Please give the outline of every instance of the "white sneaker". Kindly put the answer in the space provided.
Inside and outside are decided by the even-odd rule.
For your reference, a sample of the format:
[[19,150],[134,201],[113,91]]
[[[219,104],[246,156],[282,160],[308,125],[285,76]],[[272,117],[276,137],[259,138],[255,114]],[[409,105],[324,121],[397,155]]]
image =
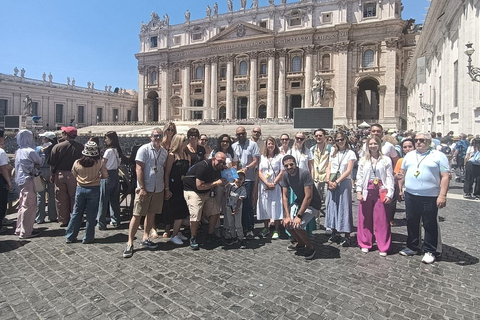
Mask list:
[[184,236],[181,232],[178,232],[176,236],[181,240],[183,241],[188,240],[188,238]]
[[183,242],[178,236],[177,234],[176,236],[172,237],[171,237],[169,241],[173,242],[174,244],[181,245],[183,244]]
[[367,253],[369,252],[369,249],[367,248],[361,248],[361,251],[366,254]]
[[426,264],[430,264],[434,262],[435,261],[435,257],[432,253],[428,252],[426,252],[423,257],[422,260],[422,262]]
[[387,256],[387,252],[379,252],[379,255],[382,257],[386,257]]

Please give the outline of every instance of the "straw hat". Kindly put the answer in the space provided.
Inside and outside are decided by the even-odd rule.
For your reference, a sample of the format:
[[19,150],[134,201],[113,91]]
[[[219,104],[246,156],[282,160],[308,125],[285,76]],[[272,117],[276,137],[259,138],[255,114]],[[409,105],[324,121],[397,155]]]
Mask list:
[[85,145],[82,154],[89,157],[94,157],[99,155],[98,147],[96,143],[92,141],[88,141]]

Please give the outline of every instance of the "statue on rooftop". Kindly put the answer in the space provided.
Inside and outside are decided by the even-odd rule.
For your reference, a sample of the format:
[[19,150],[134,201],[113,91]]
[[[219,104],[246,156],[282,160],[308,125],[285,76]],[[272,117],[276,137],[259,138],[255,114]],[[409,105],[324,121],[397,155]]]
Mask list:
[[258,8],[258,0],[253,0],[252,7],[254,8]]
[[73,78],[72,81],[72,87],[76,86],[75,85],[75,78]]
[[163,16],[165,25],[168,26],[169,24],[169,18],[168,14],[166,14]]
[[19,70],[16,66],[14,69],[14,76],[17,76],[18,74]]
[[70,85],[70,77],[67,76],[67,86]]
[[185,13],[185,21],[188,22],[190,21],[190,12],[187,8],[187,11]]
[[229,12],[232,12],[233,10],[233,4],[232,0],[227,0],[227,4]]
[[245,10],[247,1],[245,0],[241,0],[241,9],[244,10]]
[[206,16],[209,17],[210,17],[211,13],[211,9],[209,5],[207,5],[206,10]]
[[42,76],[42,80],[45,81],[46,81],[46,73],[44,72]]
[[28,96],[30,95],[26,94],[26,98],[24,100],[24,115],[27,116],[32,116],[33,110],[33,104],[32,99]]
[[274,5],[274,0],[269,0],[269,4],[271,5]]
[[20,71],[22,79],[23,78],[25,77],[25,70],[23,67]]
[[218,6],[217,2],[215,2],[213,8],[213,15],[216,16],[218,15]]
[[311,100],[314,107],[320,107],[321,105],[321,101],[325,96],[325,81],[321,78],[319,73],[317,72],[314,79],[312,83],[311,94]]
[[50,73],[49,73],[48,77],[49,79],[50,84],[53,80],[53,75]]

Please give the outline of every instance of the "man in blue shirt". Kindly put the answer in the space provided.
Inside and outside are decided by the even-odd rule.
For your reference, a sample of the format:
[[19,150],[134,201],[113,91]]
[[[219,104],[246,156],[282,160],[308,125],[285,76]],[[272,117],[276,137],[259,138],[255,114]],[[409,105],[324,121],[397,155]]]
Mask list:
[[[416,255],[419,250],[420,234],[419,225],[422,218],[425,233],[423,248],[425,253],[422,262],[429,264],[434,262],[438,243],[438,209],[446,207],[446,198],[449,182],[449,174],[450,170],[447,157],[442,152],[430,148],[431,140],[431,135],[428,133],[418,133],[414,139],[416,150],[409,153],[405,156],[401,166],[399,183],[400,189],[400,196],[405,198],[407,221],[407,247],[400,251],[400,255],[409,256]],[[405,184],[405,192],[402,191]]]

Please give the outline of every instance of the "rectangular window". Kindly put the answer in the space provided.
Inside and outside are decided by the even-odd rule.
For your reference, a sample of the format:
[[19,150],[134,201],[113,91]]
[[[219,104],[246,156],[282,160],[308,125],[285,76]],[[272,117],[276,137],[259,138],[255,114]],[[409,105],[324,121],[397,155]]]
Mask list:
[[103,122],[103,108],[97,108],[97,113],[96,117],[97,123],[102,122]]
[[292,88],[300,88],[300,82],[292,82],[291,85]]
[[453,106],[454,108],[458,108],[458,60],[454,62],[454,75],[453,79],[454,93],[454,97]]
[[226,90],[226,86],[220,86],[220,91],[225,91]]
[[192,35],[192,39],[193,41],[197,41],[202,39],[202,33],[195,33],[193,34]]
[[267,73],[267,64],[265,63],[261,63],[260,70],[260,74],[262,75],[266,75]]
[[63,104],[56,104],[55,107],[55,122],[58,124],[62,124],[63,122]]
[[194,89],[194,93],[198,94],[196,93],[202,93],[202,89],[200,88],[196,88]]
[[157,36],[154,36],[150,38],[150,47],[152,48],[156,48],[157,46]]
[[301,24],[301,18],[294,18],[290,19],[290,26],[300,26]]
[[332,13],[326,13],[322,14],[322,23],[327,24],[332,23]]
[[364,4],[363,17],[365,18],[372,17],[376,17],[376,3],[366,3]]
[[8,111],[7,107],[8,103],[8,100],[2,99],[0,99],[0,122],[4,122],[4,119],[5,115],[8,115]]
[[259,26],[263,28],[267,28],[267,21],[260,21],[259,24]]
[[39,114],[38,102],[32,102],[32,113],[34,116],[38,116]]
[[127,110],[127,120],[128,122],[132,121],[132,112],[131,110]]
[[220,78],[222,79],[226,78],[226,70],[227,72],[226,67],[225,69],[224,67],[220,69]]
[[78,106],[77,119],[77,123],[85,123],[85,106]]
[[266,84],[260,84],[259,88],[260,86],[260,89],[266,89]]
[[119,110],[117,109],[113,109],[113,122],[118,122],[119,114]]
[[177,36],[175,36],[174,39],[174,44],[176,45],[180,45],[181,43],[181,36],[179,35]]

